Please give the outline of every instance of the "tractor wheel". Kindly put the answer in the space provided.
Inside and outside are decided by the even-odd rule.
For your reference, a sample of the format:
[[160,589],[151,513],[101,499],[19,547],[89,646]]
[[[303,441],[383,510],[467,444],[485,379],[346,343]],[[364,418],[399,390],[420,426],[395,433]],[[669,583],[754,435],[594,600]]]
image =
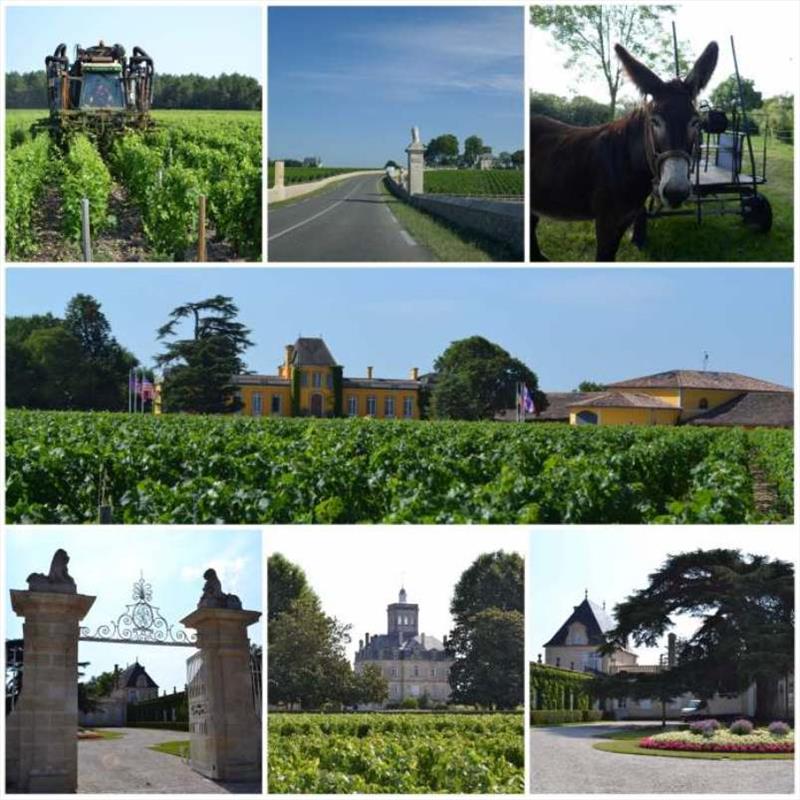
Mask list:
[[766,233],[772,228],[773,216],[770,203],[764,195],[759,194],[743,198],[742,203],[742,216],[744,224],[760,232]]

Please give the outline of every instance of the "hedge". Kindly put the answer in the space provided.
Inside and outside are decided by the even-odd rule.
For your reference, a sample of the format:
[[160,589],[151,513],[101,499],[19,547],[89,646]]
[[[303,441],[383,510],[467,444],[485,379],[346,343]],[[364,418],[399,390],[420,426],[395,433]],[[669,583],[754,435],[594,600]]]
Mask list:
[[564,709],[568,704],[568,699],[571,692],[573,711],[590,710],[594,699],[594,680],[592,676],[581,672],[535,663],[530,663],[530,674],[531,705],[533,708],[534,689],[535,693],[537,710],[557,710]]
[[603,713],[601,710],[591,709],[577,709],[573,710],[534,710],[530,712],[531,725],[552,725],[573,722],[592,722],[601,720]]
[[188,732],[189,728],[189,722],[179,722],[139,721],[130,722],[126,722],[126,727],[150,729],[158,729]]

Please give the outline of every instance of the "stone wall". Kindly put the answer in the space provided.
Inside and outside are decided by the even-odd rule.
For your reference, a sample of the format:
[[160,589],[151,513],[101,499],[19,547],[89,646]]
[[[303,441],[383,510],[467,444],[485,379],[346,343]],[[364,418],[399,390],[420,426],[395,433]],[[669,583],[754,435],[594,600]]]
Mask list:
[[415,207],[448,222],[461,229],[507,245],[517,259],[524,260],[524,203],[517,201],[509,201],[445,195],[421,194],[411,195],[391,177],[387,175],[387,185],[394,195]]
[[330,184],[349,178],[362,175],[380,175],[384,174],[382,170],[371,171],[358,171],[339,174],[321,180],[287,185],[278,185],[276,171],[276,185],[267,189],[267,199],[268,203],[277,202],[297,198],[315,191]]

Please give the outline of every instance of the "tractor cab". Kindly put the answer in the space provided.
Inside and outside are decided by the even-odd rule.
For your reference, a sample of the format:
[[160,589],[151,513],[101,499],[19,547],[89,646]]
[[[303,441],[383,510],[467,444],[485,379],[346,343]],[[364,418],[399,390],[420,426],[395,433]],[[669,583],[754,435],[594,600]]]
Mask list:
[[126,106],[122,69],[121,65],[86,65],[83,69],[83,74],[79,86],[79,97],[77,105],[78,109],[116,109],[123,110]]

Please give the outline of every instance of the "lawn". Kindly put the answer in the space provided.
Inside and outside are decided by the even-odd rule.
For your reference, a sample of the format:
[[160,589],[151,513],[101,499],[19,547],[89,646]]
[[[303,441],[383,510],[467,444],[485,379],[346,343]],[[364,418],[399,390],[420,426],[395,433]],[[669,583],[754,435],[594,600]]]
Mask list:
[[[694,217],[686,217],[650,220],[648,227],[648,243],[642,252],[631,243],[629,234],[625,235],[617,255],[617,261],[672,261],[693,262],[722,261],[726,262],[743,261],[789,262],[793,260],[793,146],[770,139],[767,148],[767,183],[763,192],[773,207],[773,228],[766,234],[752,231],[743,224],[739,216],[705,217],[699,227]],[[559,222],[542,218],[537,230],[540,249],[551,261],[590,261],[594,259],[596,241],[593,222]],[[752,137],[758,172],[760,171],[763,137]]]
[[664,729],[659,726],[650,728],[634,728],[600,734],[596,737],[605,740],[592,745],[597,750],[621,754],[719,760],[790,760],[794,758],[794,754],[750,753],[735,753],[676,751],[658,750],[640,747],[639,743],[642,738],[663,733]]
[[155,751],[164,753],[183,758],[187,758],[189,754],[189,748],[190,744],[189,740],[178,740],[174,741],[169,741],[150,746],[148,749]]

